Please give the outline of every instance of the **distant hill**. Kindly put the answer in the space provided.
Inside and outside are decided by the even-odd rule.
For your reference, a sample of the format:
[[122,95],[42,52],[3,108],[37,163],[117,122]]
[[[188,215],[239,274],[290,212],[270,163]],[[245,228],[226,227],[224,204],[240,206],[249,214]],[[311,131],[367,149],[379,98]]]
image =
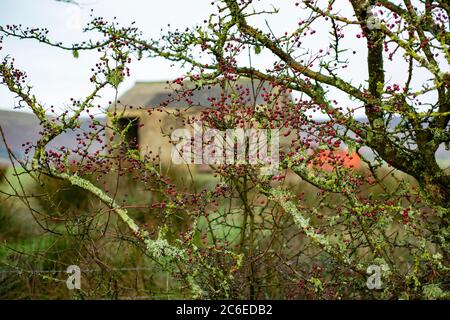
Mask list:
[[[34,143],[38,140],[41,127],[38,120],[34,114],[16,111],[0,110],[0,124],[4,131],[7,143],[18,159],[22,159],[24,156],[24,147],[21,145],[28,142]],[[80,132],[85,132],[89,131],[90,118],[80,118],[81,125],[80,128],[75,131],[67,132],[59,136],[48,145],[54,148],[56,147],[65,146],[69,148],[73,148],[77,145],[76,140],[76,134]],[[0,139],[0,163],[2,162],[9,161],[7,150],[5,145],[2,139]],[[100,147],[98,143],[94,143],[91,150],[96,151]],[[104,122],[105,118],[97,119],[98,121]]]

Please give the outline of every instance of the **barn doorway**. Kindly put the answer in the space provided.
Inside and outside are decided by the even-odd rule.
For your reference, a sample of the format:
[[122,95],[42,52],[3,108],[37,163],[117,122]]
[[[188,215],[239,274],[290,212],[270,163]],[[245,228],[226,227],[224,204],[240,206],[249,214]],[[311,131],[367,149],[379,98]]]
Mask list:
[[124,117],[119,119],[118,123],[119,129],[122,133],[125,129],[126,130],[124,138],[126,143],[127,143],[129,148],[135,150],[139,148],[139,117]]

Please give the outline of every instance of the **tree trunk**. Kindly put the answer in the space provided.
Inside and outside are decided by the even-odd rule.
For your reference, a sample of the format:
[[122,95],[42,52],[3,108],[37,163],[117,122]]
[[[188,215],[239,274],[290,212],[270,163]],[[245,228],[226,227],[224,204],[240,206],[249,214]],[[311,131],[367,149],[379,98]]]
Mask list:
[[450,208],[450,181],[448,181],[447,176],[440,178],[436,178],[435,176],[428,174],[423,174],[418,180],[421,187],[428,198],[428,200],[435,204],[445,208]]

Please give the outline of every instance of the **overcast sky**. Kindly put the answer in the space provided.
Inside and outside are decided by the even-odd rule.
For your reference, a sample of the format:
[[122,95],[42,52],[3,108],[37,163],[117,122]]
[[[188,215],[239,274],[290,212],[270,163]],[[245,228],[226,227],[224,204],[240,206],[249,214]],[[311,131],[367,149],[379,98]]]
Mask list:
[[[88,35],[82,33],[81,29],[89,20],[90,10],[94,9],[95,16],[102,16],[110,19],[116,16],[121,23],[126,24],[136,21],[136,25],[144,31],[146,37],[157,37],[161,34],[160,29],[170,23],[172,27],[181,27],[192,26],[203,21],[215,9],[210,4],[210,0],[126,0],[79,0],[80,7],[51,0],[0,0],[0,24],[4,26],[8,24],[19,24],[32,27],[47,27],[50,31],[50,37],[55,40],[70,43],[87,39]],[[81,52],[78,59],[74,59],[71,53],[43,45],[31,40],[17,40],[7,38],[0,56],[9,54],[16,59],[16,66],[27,72],[35,93],[39,100],[47,105],[65,105],[71,97],[81,97],[89,93],[92,88],[89,80],[91,67],[98,61],[95,53]],[[120,86],[119,94],[133,86],[135,81],[167,80],[176,78],[182,74],[182,70],[178,67],[170,67],[170,63],[162,59],[144,59],[144,61],[132,64],[132,76]],[[14,98],[5,87],[0,87],[0,109],[14,109]],[[102,97],[98,102],[104,105],[115,96],[113,90],[103,92]],[[283,17],[275,17],[273,22],[275,30],[283,26]]]
[[[86,39],[86,35],[81,32],[82,27],[88,22],[91,7],[96,15],[112,18],[117,15],[120,22],[127,23],[136,20],[139,27],[143,28],[148,36],[158,36],[160,28],[168,23],[175,25],[191,25],[200,17],[207,16],[210,6],[205,5],[206,1],[197,1],[169,0],[163,1],[79,0],[80,7],[51,0],[0,0],[0,25],[19,24],[32,27],[46,27],[51,31],[50,38],[68,43]],[[20,40],[5,39],[3,56],[6,52],[15,58],[18,67],[27,72],[30,82],[34,87],[34,91],[40,101],[45,101],[46,105],[54,104],[58,105],[67,103],[71,97],[81,97],[89,92],[92,88],[89,81],[91,67],[97,62],[96,54],[83,52],[78,59],[74,59],[71,53],[48,47],[31,40]],[[180,70],[176,68],[169,68],[169,63],[161,59],[146,59],[144,63],[133,65],[133,75],[120,87],[120,92],[126,90],[137,80],[154,80],[171,79],[179,76]],[[11,109],[15,106],[13,97],[5,88],[0,87],[0,109]],[[102,99],[98,101],[103,105],[113,98],[114,93],[110,90],[103,93]]]
[[[208,0],[78,0],[80,6],[49,0],[0,0],[0,25],[19,24],[32,27],[47,27],[50,31],[50,38],[67,44],[88,39],[89,35],[82,33],[81,29],[89,20],[90,11],[94,8],[94,15],[110,19],[116,16],[120,22],[127,25],[133,21],[144,33],[147,38],[157,37],[161,34],[160,29],[170,23],[172,27],[183,28],[201,23],[215,9]],[[40,44],[32,40],[20,40],[7,38],[4,42],[4,48],[0,53],[0,57],[9,54],[16,59],[16,66],[27,72],[29,81],[33,86],[38,100],[47,106],[54,105],[62,109],[69,102],[71,97],[80,98],[90,93],[92,87],[89,81],[92,66],[99,60],[96,53],[81,52],[79,58],[75,59],[70,52]],[[178,67],[170,67],[170,63],[161,59],[144,59],[143,61],[133,63],[131,69],[131,77],[119,87],[119,94],[127,90],[137,81],[170,80],[182,75],[183,71]],[[264,0],[256,4],[269,10],[271,4],[280,9],[279,14],[259,19],[255,23],[262,28],[266,28],[265,19],[267,18],[274,33],[278,34],[293,30],[304,12],[294,5],[295,1],[289,0]],[[357,86],[360,82],[363,86],[367,78],[365,40],[350,36],[343,40],[345,46],[351,49],[348,53],[351,62],[343,75],[345,80],[350,81]],[[304,43],[314,50],[328,47],[330,38],[328,26],[318,25],[316,34],[305,39]],[[385,68],[388,72],[387,81],[397,81],[401,83],[405,76],[406,65],[401,57],[393,62],[386,62]],[[13,96],[3,85],[0,89],[0,109],[13,109],[15,104]],[[274,62],[266,51],[259,55],[254,57],[253,65],[262,68]],[[106,106],[108,101],[114,99],[114,90],[104,91],[96,103]],[[341,13],[348,15],[352,13],[347,0],[339,0],[342,6]],[[428,75],[418,73],[414,79],[419,85]],[[345,95],[337,94],[335,98],[340,98],[342,103],[350,103]],[[350,53],[357,49],[357,55]]]

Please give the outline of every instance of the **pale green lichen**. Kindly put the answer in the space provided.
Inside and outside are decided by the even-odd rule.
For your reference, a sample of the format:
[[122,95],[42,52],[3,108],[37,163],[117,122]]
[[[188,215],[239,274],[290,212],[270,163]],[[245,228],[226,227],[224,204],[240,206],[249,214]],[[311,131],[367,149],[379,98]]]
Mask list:
[[[174,264],[187,262],[187,255],[186,250],[178,246],[171,245],[165,238],[168,230],[165,225],[160,228],[157,239],[151,239],[146,231],[141,229],[128,214],[127,210],[117,205],[115,201],[104,192],[89,181],[77,175],[71,175],[66,173],[52,172],[55,176],[68,181],[73,185],[77,186],[91,193],[115,211],[122,220],[129,228],[137,238],[145,244],[146,252],[164,268],[168,268]],[[203,271],[194,266],[186,275],[186,280],[190,288],[194,298],[206,297],[206,293],[196,281]],[[229,280],[233,280],[233,270],[226,275],[223,270],[209,265],[200,263],[198,265],[208,269],[211,273],[216,275],[218,279],[223,279],[221,285],[221,289],[227,297],[230,290]],[[230,255],[235,261],[235,266],[231,269],[236,270],[241,267],[243,259],[242,255],[227,251],[224,252]],[[198,248],[192,243],[193,252],[198,253]],[[202,259],[200,253],[197,258]],[[194,221],[195,228],[197,221]]]
[[294,220],[295,224],[303,231],[310,240],[316,243],[326,252],[335,258],[348,265],[352,264],[351,260],[345,252],[345,246],[341,245],[333,246],[330,240],[324,235],[316,232],[315,228],[310,225],[309,218],[304,217],[295,204],[291,200],[288,192],[279,188],[274,188],[269,191],[271,199],[280,205],[285,211],[291,215]]
[[430,284],[423,287],[423,294],[425,298],[426,299],[431,300],[442,299],[446,299],[449,295],[449,293],[442,290],[438,284]]

